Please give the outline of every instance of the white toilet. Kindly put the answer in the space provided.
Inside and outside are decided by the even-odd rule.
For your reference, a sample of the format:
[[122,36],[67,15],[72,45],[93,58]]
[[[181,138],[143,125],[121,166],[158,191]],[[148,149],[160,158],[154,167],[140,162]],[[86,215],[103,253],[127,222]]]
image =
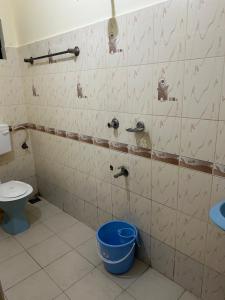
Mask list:
[[26,216],[25,212],[25,208],[27,201],[29,197],[33,191],[33,188],[28,184],[18,181],[11,181],[4,183],[0,184],[0,208],[4,211],[4,215],[2,227],[6,232],[14,235],[22,232],[29,228],[29,223]]

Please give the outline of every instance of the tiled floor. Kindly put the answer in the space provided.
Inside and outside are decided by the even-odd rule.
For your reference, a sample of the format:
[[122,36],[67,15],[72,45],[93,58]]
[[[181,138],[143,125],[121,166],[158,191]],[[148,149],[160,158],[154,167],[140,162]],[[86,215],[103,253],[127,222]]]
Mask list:
[[37,204],[31,205],[27,209],[32,226],[29,230],[15,237],[11,237],[0,230],[0,278],[6,295],[8,300],[50,300],[54,299],[59,300],[134,300],[196,300],[197,298],[185,291],[180,286],[166,278],[140,261],[136,260],[134,267],[128,274],[118,277],[108,274],[105,270],[96,252],[95,232],[91,229],[47,202],[42,201]]

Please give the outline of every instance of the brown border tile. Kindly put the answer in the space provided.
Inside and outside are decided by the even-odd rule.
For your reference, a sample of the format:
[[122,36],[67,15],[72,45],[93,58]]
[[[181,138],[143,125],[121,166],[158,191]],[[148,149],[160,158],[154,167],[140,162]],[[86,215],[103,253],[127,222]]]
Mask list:
[[105,139],[95,138],[93,138],[93,141],[94,145],[101,146],[99,147],[109,148],[109,141]]
[[36,130],[43,132],[46,132],[45,127],[41,125],[36,125]]
[[128,153],[131,154],[147,158],[151,158],[151,149],[149,149],[137,146],[129,145],[128,146]]
[[180,166],[195,170],[203,172],[210,174],[212,174],[213,167],[213,163],[196,159],[192,158],[184,157],[180,157]]
[[214,164],[213,174],[218,176],[225,177],[225,166],[220,164]]
[[36,125],[32,123],[27,123],[26,126],[27,128],[32,129],[36,129]]
[[[108,148],[112,150],[118,151],[152,159],[179,166],[222,177],[225,177],[225,165],[219,164],[214,164],[211,162],[196,159],[187,157],[179,157],[178,155],[150,149],[146,148],[122,143],[85,135],[79,135],[78,133],[70,132],[63,130],[47,127],[41,125],[37,125],[33,123],[21,123],[16,126],[22,126],[31,129],[71,139],[98,146]],[[9,126],[9,130],[12,131],[12,126]]]
[[109,143],[109,147],[110,149],[126,153],[128,153],[128,145],[126,144],[121,143],[117,142],[112,142],[114,141],[110,142]]
[[175,165],[179,165],[179,156],[175,154],[172,154],[164,152],[153,150],[152,151],[152,159]]
[[56,134],[56,130],[54,128],[46,127],[45,128],[45,132],[51,134],[55,135]]
[[82,142],[90,144],[93,144],[93,137],[85,135],[79,135],[79,140]]
[[77,140],[78,142],[79,138],[79,134],[78,133],[70,132],[66,132],[66,136],[70,139]]
[[66,131],[62,130],[55,130],[55,134],[58,136],[63,137],[67,137],[67,135]]

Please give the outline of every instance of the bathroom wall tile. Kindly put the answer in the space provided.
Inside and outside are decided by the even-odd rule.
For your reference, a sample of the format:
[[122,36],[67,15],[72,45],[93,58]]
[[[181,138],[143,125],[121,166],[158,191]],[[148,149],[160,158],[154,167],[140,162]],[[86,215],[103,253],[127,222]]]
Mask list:
[[[225,83],[224,85],[225,73],[223,69],[222,89],[222,94],[220,107],[219,116],[219,120],[225,120]],[[225,66],[224,64],[224,68],[225,70]]]
[[97,201],[98,207],[107,212],[112,214],[112,205],[111,188],[111,184],[109,183],[104,182],[99,180],[97,180]]
[[175,166],[157,161],[153,160],[152,163],[152,199],[157,202],[165,205],[172,208],[176,209],[177,208],[177,204],[178,182],[178,166]]
[[203,2],[199,0],[198,1],[190,0],[188,7],[188,23],[187,27],[186,58],[194,58],[215,56],[219,56],[224,55],[225,49],[225,40],[223,36],[223,32],[225,27],[225,17],[223,13],[224,7],[224,0],[217,0],[213,2],[209,0]]
[[184,61],[178,61],[176,62],[172,62],[155,64],[153,68],[153,112],[154,115],[179,116],[181,115],[182,106],[183,98],[183,88],[184,66]]
[[154,49],[153,36],[153,7],[149,7],[138,11],[127,16],[128,36],[128,65],[146,64],[153,61],[153,53]]
[[219,110],[219,106],[221,101],[221,89],[223,69],[224,62],[224,58],[210,58],[206,59],[201,59],[189,61],[185,62],[184,92],[183,113],[181,114],[185,117],[197,118],[202,119],[218,119]]
[[134,224],[140,229],[145,232],[150,234],[151,216],[151,202],[150,200],[133,193],[131,193],[130,196],[130,213],[129,220]]
[[[115,114],[117,117],[117,113],[108,112],[104,111],[97,111],[95,115],[95,120],[92,120],[93,123],[95,123],[95,131],[94,135],[96,138],[97,139],[116,140],[117,140],[118,136],[117,133],[115,138],[113,132],[119,133],[118,132],[118,130],[114,130],[114,129],[108,127],[108,122],[109,124],[114,117],[115,119]],[[107,97],[107,100],[105,101],[109,101]],[[108,103],[109,106],[109,102]]]
[[81,53],[73,62],[71,61],[70,60],[69,65],[67,68],[68,71],[72,71],[79,70],[87,69],[88,64],[87,63],[88,55],[87,57],[88,49],[87,37],[88,35],[89,27],[82,27],[84,28],[79,28],[71,32],[69,36],[69,44],[74,46],[74,41],[76,41],[76,45],[80,48],[81,52]]
[[215,160],[216,162],[221,164],[225,165],[225,156],[224,151],[225,133],[225,121],[220,121],[218,122],[217,137],[216,149]]
[[112,220],[113,219],[112,212],[111,214],[106,212],[99,208],[98,209],[98,226],[101,226],[102,224]]
[[212,176],[204,173],[195,171],[190,169],[180,168],[179,186],[178,203],[178,209],[183,212],[189,215],[200,219],[204,221],[208,221],[208,214],[211,196]]
[[151,235],[155,238],[161,241],[174,248],[175,246],[176,216],[176,211],[152,201],[152,213],[151,220],[152,218],[151,231]]
[[176,244],[176,248],[183,253],[202,263],[204,263],[205,253],[205,248],[207,228],[207,223],[202,222],[189,216],[185,215],[181,213],[178,213],[177,218],[177,223]]
[[127,108],[128,112],[132,113],[151,114],[152,112],[152,96],[153,92],[152,88],[153,88],[152,84],[153,80],[152,75],[153,77],[153,66],[149,64],[150,65],[144,65],[134,66],[128,67],[128,94],[129,104]]
[[212,189],[212,193],[211,197],[210,206],[211,207],[215,204],[224,199],[225,199],[225,179],[220,177],[214,176],[213,175]]
[[154,55],[155,61],[168,61],[179,60],[184,59],[185,55],[185,37],[186,33],[187,13],[187,1],[171,0],[167,2],[160,5],[155,6],[154,13]]
[[[150,149],[152,148],[152,116],[150,115],[144,115],[128,114],[124,114],[122,120],[125,123],[123,124],[125,128],[123,128],[124,132],[120,137],[121,141],[125,142],[128,144]],[[142,122],[144,125],[144,130],[145,131],[136,133],[129,132],[128,133],[126,129],[131,128],[136,128],[138,122]]]
[[179,118],[171,117],[153,116],[153,129],[152,137],[153,149],[174,154],[179,154],[180,148],[179,150],[180,140],[180,130],[181,122]]
[[208,227],[207,239],[206,252],[206,265],[217,271],[217,272],[225,274],[225,262],[224,264],[225,258],[224,250],[225,244],[225,234],[222,230],[218,228],[213,224],[209,224]]
[[84,200],[80,199],[73,195],[69,201],[64,201],[64,205],[63,210],[67,213],[80,221],[84,221]]
[[178,252],[176,252],[175,261],[175,267],[174,280],[183,287],[191,292],[195,295],[199,297],[201,295],[201,291],[203,278],[203,265],[187,256],[184,255]]
[[111,68],[113,69],[108,69],[107,73],[108,91],[107,99],[105,103],[105,106],[106,110],[111,111],[122,112],[127,111],[127,69],[125,68]]
[[169,164],[176,165],[176,166],[179,165],[179,155],[155,150],[152,150],[152,159],[158,161],[164,162]]
[[206,300],[216,299],[219,300],[223,300],[225,296],[225,276],[218,273],[211,269],[205,266],[203,283],[202,292],[202,298]]
[[94,110],[104,109],[105,105],[105,101],[107,92],[107,86],[106,69],[96,69],[94,70],[82,71],[78,73],[74,73],[73,88],[74,93],[73,97],[72,102],[75,106],[75,108],[86,109],[96,109]]
[[87,67],[90,68],[96,68],[105,67],[106,65],[106,55],[105,51],[106,47],[105,30],[105,22],[99,22],[88,26],[87,37],[86,35],[86,40],[87,46],[86,44],[87,54]]
[[84,173],[78,171],[74,173],[74,183],[73,190],[74,188],[74,193],[78,198],[89,202],[92,204],[97,205],[97,193],[96,180],[94,177]]
[[150,159],[136,156],[133,155],[129,155],[128,160],[129,158],[129,168],[128,185],[128,189],[133,192],[142,196],[151,199],[151,165],[152,163]]
[[192,119],[182,119],[181,147],[181,154],[185,156],[213,162],[214,160],[214,156],[216,137],[217,123],[216,121]]
[[179,165],[185,168],[191,169],[194,170],[203,172],[209,174],[213,174],[213,168],[215,167],[212,162],[205,161],[193,158],[182,156],[181,156],[179,160]]
[[127,177],[123,176],[117,177],[119,178],[114,178],[114,175],[120,172],[120,167],[123,166],[129,171],[130,166],[129,161],[129,155],[126,153],[110,150],[110,163],[113,167],[113,169],[111,173],[112,183],[113,184],[122,188],[127,189],[128,189],[130,180],[129,176]]
[[158,241],[157,239],[151,238],[151,263],[152,267],[164,275],[172,280],[173,280],[174,274],[175,252],[175,250],[162,242]]
[[135,254],[137,258],[145,263],[150,266],[151,258],[151,246],[150,246],[151,241],[151,237],[150,235],[146,233],[141,230],[139,230],[139,234],[138,247],[136,247],[136,254]]
[[93,154],[95,158],[94,164],[95,162],[95,176],[99,179],[109,183],[111,182],[110,160],[110,150],[106,148],[92,146],[91,156],[93,161]]
[[74,147],[78,147],[79,154],[78,152],[79,161],[77,162],[77,166],[76,166],[79,171],[84,172],[87,174],[94,175],[95,173],[95,162],[92,157],[93,151],[95,151],[95,147],[86,143],[77,143],[79,144]]
[[112,186],[112,197],[113,215],[117,218],[123,219],[127,219],[129,218],[130,204],[130,193],[126,190],[120,188],[113,185]]
[[112,67],[120,66],[124,66],[127,65],[127,15],[122,15],[124,16],[114,17],[111,18],[105,22],[106,26],[105,25],[106,45],[106,53],[107,51],[106,58],[107,66]]
[[98,219],[97,206],[94,205],[86,201],[85,200],[84,213],[85,223],[93,229],[96,230],[98,226]]

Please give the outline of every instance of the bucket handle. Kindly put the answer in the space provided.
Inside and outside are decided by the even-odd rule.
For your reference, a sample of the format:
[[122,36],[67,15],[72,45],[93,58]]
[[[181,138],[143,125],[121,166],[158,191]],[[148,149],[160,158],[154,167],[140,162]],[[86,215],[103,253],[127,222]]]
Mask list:
[[129,257],[133,250],[135,246],[135,243],[134,243],[130,251],[122,258],[120,260],[114,261],[109,260],[102,256],[99,250],[99,246],[97,244],[98,254],[99,256],[103,262],[110,264],[117,264],[121,263],[127,259]]

